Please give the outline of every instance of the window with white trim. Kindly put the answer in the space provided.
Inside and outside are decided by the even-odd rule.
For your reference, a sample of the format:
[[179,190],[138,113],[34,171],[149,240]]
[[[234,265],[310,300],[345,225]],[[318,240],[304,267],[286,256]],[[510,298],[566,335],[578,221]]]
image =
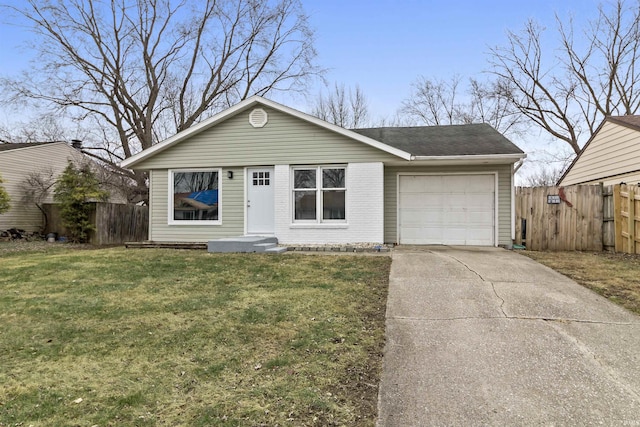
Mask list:
[[221,173],[220,169],[210,169],[208,170],[190,170],[170,171],[170,190],[169,221],[178,224],[188,223],[207,224],[217,224],[220,220],[219,206],[220,196],[220,179]]
[[346,167],[326,166],[323,167],[301,167],[293,169],[293,222],[346,222]]

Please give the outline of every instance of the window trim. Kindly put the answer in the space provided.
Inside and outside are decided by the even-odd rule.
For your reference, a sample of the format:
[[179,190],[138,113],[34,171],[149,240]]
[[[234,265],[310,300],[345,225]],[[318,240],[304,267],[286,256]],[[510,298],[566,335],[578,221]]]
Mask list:
[[[168,225],[187,225],[191,226],[200,225],[222,225],[222,196],[223,192],[222,185],[222,168],[188,168],[186,169],[168,169],[168,176]],[[218,172],[218,220],[174,220],[174,181],[175,173],[191,173],[194,172]]]
[[[339,165],[300,165],[291,167],[290,178],[291,222],[292,226],[312,226],[319,225],[346,226],[348,223],[348,205],[347,201],[348,183],[348,165],[341,164]],[[345,195],[345,219],[323,219],[323,193],[326,191],[343,191]],[[295,195],[296,191],[316,191],[316,219],[295,219]],[[344,187],[338,188],[327,188],[323,187],[322,177],[322,171],[326,169],[344,169]],[[315,170],[316,174],[316,183],[315,188],[305,188],[295,189],[295,170]]]

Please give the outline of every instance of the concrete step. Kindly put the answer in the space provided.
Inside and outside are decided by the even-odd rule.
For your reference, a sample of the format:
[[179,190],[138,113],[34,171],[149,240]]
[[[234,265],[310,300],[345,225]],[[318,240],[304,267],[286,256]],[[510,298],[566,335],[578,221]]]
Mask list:
[[238,236],[240,237],[228,238],[223,238],[209,241],[207,245],[208,252],[213,253],[234,253],[261,252],[265,252],[266,250],[276,248],[278,243],[277,238],[270,236],[266,237],[262,236]]
[[280,254],[288,251],[287,247],[277,247],[277,246],[265,250],[264,253]]
[[267,250],[278,246],[277,245],[276,243],[258,243],[253,245],[255,252],[263,252]]

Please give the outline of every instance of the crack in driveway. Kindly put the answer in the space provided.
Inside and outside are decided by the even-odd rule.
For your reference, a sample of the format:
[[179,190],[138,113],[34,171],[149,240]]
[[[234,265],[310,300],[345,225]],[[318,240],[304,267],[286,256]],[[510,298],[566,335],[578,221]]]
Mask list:
[[511,316],[507,315],[505,316],[463,316],[436,318],[432,318],[405,316],[388,316],[387,320],[403,320],[420,322],[443,321],[470,320],[486,320],[499,319],[514,320],[537,321],[541,321],[553,323],[569,323],[590,324],[603,325],[626,326],[632,326],[640,324],[640,323],[628,322],[612,322],[589,320],[570,318],[557,318],[528,316]]
[[396,317],[389,317],[390,319],[409,320],[443,321],[450,320],[471,320],[494,319],[503,318],[513,320],[541,320],[546,322],[569,323],[595,324],[608,325],[619,325],[623,326],[640,324],[640,322],[610,322],[571,318],[558,318],[539,316],[511,316],[505,312],[504,307],[506,301],[497,291],[494,282],[487,280],[478,272],[463,261],[453,256],[448,254],[429,251],[429,253],[449,258],[455,261],[465,267],[469,271],[476,275],[483,283],[491,285],[493,293],[500,302],[500,310],[503,316],[466,316],[446,318],[415,318],[398,316]]
[[501,301],[500,306],[500,310],[505,318],[510,318],[504,310],[505,301],[498,293],[493,282],[487,280],[479,273],[473,269],[468,265],[459,259],[453,256],[446,254],[442,254],[445,256],[454,260],[462,265],[469,271],[473,273],[480,278],[481,282],[488,283],[491,285],[494,295]]

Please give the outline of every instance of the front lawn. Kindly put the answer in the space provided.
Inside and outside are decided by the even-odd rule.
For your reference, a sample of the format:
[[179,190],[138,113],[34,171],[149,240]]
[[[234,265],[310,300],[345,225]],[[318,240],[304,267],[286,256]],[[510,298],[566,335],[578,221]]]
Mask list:
[[57,425],[109,426],[122,425],[268,426],[283,425],[374,425],[384,336],[384,320],[390,258],[362,256],[257,255],[253,254],[215,255],[197,251],[102,249],[61,249],[57,244],[54,250],[45,247],[34,251],[0,251],[0,426]]
[[640,315],[640,256],[618,253],[602,252],[598,253],[584,252],[549,252],[523,251],[522,253],[572,279],[586,287],[595,291],[600,294],[634,312]]

